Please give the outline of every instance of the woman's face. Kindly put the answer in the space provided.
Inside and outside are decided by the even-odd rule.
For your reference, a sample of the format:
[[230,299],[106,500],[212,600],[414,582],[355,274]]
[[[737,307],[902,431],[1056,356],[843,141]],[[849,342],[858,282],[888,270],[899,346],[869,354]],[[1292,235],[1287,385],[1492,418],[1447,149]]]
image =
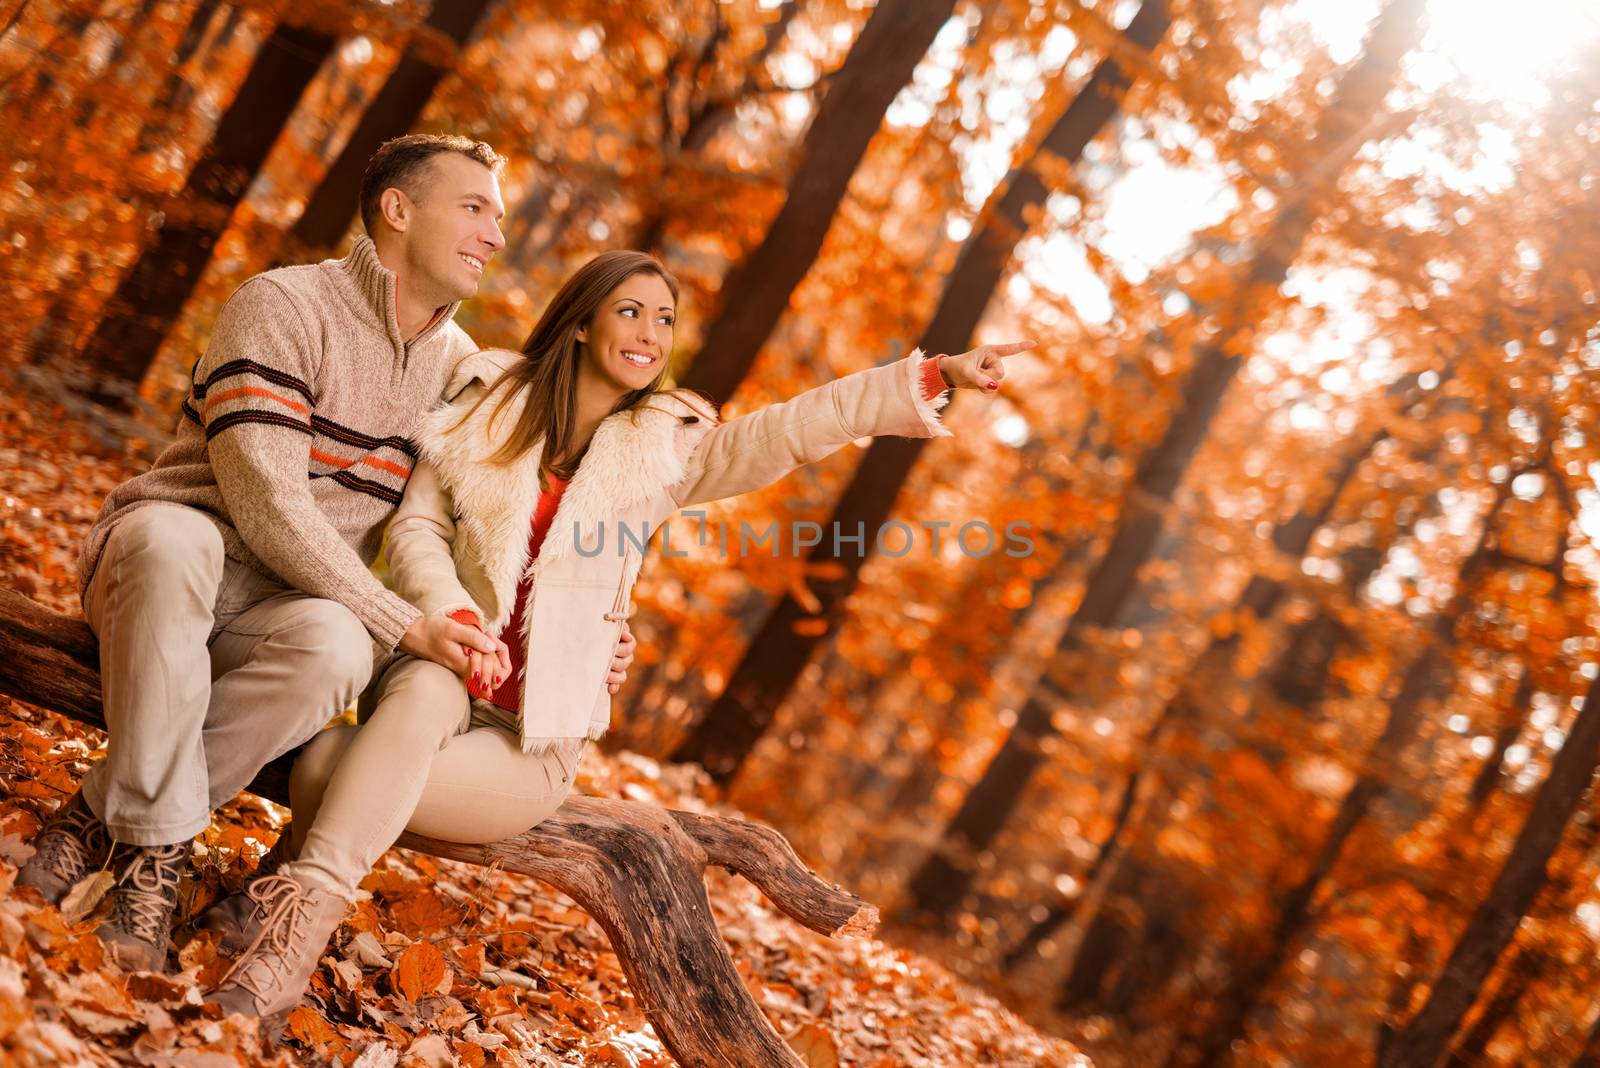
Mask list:
[[653,272],[639,272],[626,279],[603,298],[590,325],[579,330],[576,337],[583,343],[583,359],[589,370],[624,392],[645,388],[653,382],[672,351],[675,311],[673,297],[665,282]]

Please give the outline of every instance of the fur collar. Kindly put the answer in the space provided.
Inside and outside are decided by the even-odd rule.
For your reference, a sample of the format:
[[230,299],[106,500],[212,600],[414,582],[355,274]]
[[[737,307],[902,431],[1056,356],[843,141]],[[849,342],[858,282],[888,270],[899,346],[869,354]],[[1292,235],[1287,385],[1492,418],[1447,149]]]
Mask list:
[[[415,438],[421,454],[432,465],[454,501],[458,534],[455,555],[481,566],[502,604],[495,628],[504,624],[517,584],[526,571],[529,530],[540,492],[538,474],[542,453],[542,442],[512,464],[488,463],[504,433],[520,416],[526,397],[514,399],[499,419],[492,419],[495,401],[486,402],[462,420],[481,392],[465,389],[456,399],[426,414]],[[684,432],[716,425],[716,413],[678,394],[661,394],[633,410],[608,416],[597,428],[583,460],[564,493],[539,555],[541,564],[573,554],[575,525],[588,542],[603,521],[611,530],[630,509],[660,497],[685,475],[687,461],[699,434]],[[491,374],[504,371],[507,361],[502,357],[485,364]],[[467,380],[490,381],[489,375],[474,373]]]

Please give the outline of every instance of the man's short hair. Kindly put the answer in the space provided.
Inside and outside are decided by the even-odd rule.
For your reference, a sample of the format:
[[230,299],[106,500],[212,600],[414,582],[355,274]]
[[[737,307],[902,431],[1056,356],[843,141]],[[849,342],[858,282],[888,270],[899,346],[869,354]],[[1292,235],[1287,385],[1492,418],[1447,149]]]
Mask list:
[[428,161],[441,154],[454,153],[479,163],[498,174],[505,160],[486,143],[457,135],[412,134],[391,139],[380,146],[370,159],[363,177],[360,194],[360,212],[363,224],[369,235],[374,235],[376,223],[381,214],[380,202],[383,192],[390,188],[399,188],[415,201],[425,194],[428,178]]

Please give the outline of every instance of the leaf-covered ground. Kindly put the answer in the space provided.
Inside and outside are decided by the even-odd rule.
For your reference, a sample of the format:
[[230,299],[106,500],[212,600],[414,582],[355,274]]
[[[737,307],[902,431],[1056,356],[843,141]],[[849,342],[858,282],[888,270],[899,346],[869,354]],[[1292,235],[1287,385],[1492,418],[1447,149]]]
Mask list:
[[[210,934],[179,927],[175,975],[124,974],[103,959],[91,900],[67,900],[59,910],[12,886],[38,823],[74,786],[101,739],[55,715],[0,698],[0,1062],[19,1065],[128,1064],[208,1068],[232,1065],[604,1065],[651,1066],[672,1064],[631,995],[601,929],[566,897],[530,879],[392,850],[363,884],[363,896],[336,936],[282,1045],[268,1049],[241,1017],[219,1019],[202,1005],[198,990],[226,969]],[[924,957],[875,941],[833,941],[810,933],[776,912],[749,883],[714,869],[707,883],[720,926],[747,984],[776,1027],[812,1066],[1088,1065],[1069,1043],[1040,1036],[989,996],[963,984]],[[11,371],[0,396],[0,581],[61,611],[78,611],[74,576],[78,541],[106,491],[143,464],[124,434],[45,386],[60,379]],[[245,796],[222,811],[194,850],[194,880],[184,883],[185,913],[192,916],[241,882],[277,833],[284,810]],[[579,771],[580,790],[704,810],[708,791],[694,770],[591,749]]]

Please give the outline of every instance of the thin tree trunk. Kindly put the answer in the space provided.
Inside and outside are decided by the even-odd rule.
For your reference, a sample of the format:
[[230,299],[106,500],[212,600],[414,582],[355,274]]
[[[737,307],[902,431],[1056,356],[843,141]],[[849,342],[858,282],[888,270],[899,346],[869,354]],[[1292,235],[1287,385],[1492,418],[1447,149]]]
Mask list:
[[1481,1063],[1481,1055],[1496,1032],[1512,1014],[1531,981],[1547,964],[1541,956],[1513,947],[1514,960],[1508,966],[1508,973],[1471,1029],[1456,1045],[1456,1049],[1448,1061],[1448,1068],[1470,1068]]
[[1522,731],[1535,689],[1532,671],[1525,669],[1512,702],[1512,707],[1505,722],[1496,735],[1494,749],[1475,778],[1468,795],[1468,806],[1473,811],[1481,810],[1502,776],[1505,754]]
[[[1321,119],[1310,152],[1317,181],[1301,182],[1310,192],[1284,209],[1274,222],[1241,287],[1229,329],[1201,352],[1188,381],[1187,396],[1162,439],[1140,462],[1106,552],[1088,582],[1082,600],[1055,655],[1057,662],[1077,656],[1090,633],[1116,625],[1133,599],[1139,570],[1150,560],[1164,531],[1164,512],[1204,438],[1243,357],[1229,354],[1238,332],[1256,327],[1255,317],[1246,313],[1261,295],[1276,292],[1318,215],[1321,194],[1331,189],[1364,142],[1367,129],[1397,75],[1400,59],[1415,40],[1421,0],[1396,0],[1385,9],[1366,53],[1343,77],[1333,105]],[[1043,759],[1043,743],[1055,733],[1054,713],[1069,701],[1047,675],[1020,713],[1012,731],[947,828],[945,840],[912,882],[913,899],[922,911],[942,916],[967,893],[976,862],[1011,816]]]
[[[169,140],[173,112],[186,110],[192,91],[185,68],[210,37],[213,24],[217,19],[222,0],[201,0],[193,12],[170,58],[170,73],[151,108],[148,120],[140,134],[137,152],[143,153],[157,150]],[[237,9],[230,9],[228,17],[238,18]]]
[[[626,244],[632,248],[659,254],[673,209],[670,178],[685,156],[698,156],[715,135],[735,118],[739,104],[757,89],[759,74],[801,10],[798,0],[785,0],[765,28],[763,45],[744,62],[746,73],[740,85],[728,92],[712,94],[702,91],[702,87],[713,82],[717,48],[728,39],[727,28],[715,3],[712,8],[716,22],[714,30],[693,60],[673,63],[661,94],[661,173],[653,189],[642,190],[637,199],[640,215]],[[688,100],[682,109],[686,113],[680,122],[674,104],[681,86]],[[818,87],[814,85],[811,95],[814,105]]]
[[[1330,491],[1316,511],[1302,511],[1278,526],[1272,539],[1277,552],[1297,560],[1304,557],[1317,530],[1326,524],[1358,469],[1388,435],[1381,431],[1351,453],[1333,476]],[[1163,707],[1139,749],[1146,753],[1156,752],[1163,743],[1171,723],[1184,717],[1196,695],[1193,686],[1228,671],[1238,644],[1237,633],[1213,639],[1187,673],[1177,695]],[[1151,768],[1147,758],[1130,773],[1120,795],[1112,827],[1080,882],[1086,887],[1094,884],[1117,851],[1123,834],[1129,824],[1142,783]],[[1256,620],[1272,616],[1287,590],[1280,580],[1254,575],[1232,608],[1247,610]],[[1074,909],[1058,903],[1004,957],[1004,967],[1010,969],[1037,950],[1038,946],[1072,917]]]
[[[904,481],[925,445],[921,439],[875,438],[825,528],[869,532],[860,554],[838,554],[833,539],[825,539],[811,552],[810,562],[828,561],[839,577],[815,581],[810,588],[821,607],[816,615],[808,612],[790,595],[781,600],[756,635],[718,700],[672,756],[674,760],[700,762],[717,782],[729,782],[766,729],[816,647],[832,629],[837,612],[855,586],[878,527],[886,519]],[[970,340],[1026,228],[1025,213],[1043,203],[1050,190],[1032,169],[1014,169],[992,216],[964,243],[920,346],[929,352],[959,352]],[[1118,63],[1111,59],[1101,61],[1089,82],[1050,131],[1041,148],[1062,159],[1076,162],[1084,148],[1113,119],[1129,80]],[[1151,50],[1164,36],[1169,20],[1163,0],[1146,0],[1127,30],[1130,41]],[[829,622],[825,630],[796,633],[795,624],[820,618]]]
[[1484,519],[1476,547],[1463,565],[1450,606],[1435,619],[1422,650],[1405,673],[1382,732],[1367,753],[1360,776],[1341,802],[1322,846],[1305,876],[1285,895],[1278,919],[1262,952],[1214,1000],[1223,1007],[1221,1019],[1198,1046],[1198,1055],[1188,1063],[1203,1068],[1220,1063],[1227,1055],[1233,1041],[1242,1035],[1252,1010],[1310,919],[1310,905],[1319,887],[1341,857],[1346,843],[1376,802],[1400,774],[1402,752],[1414,738],[1420,725],[1423,702],[1436,689],[1435,678],[1445,667],[1457,622],[1468,606],[1475,580],[1489,559],[1496,522],[1510,492],[1508,479]]
[[[114,83],[120,80],[122,66],[134,42],[135,35],[147,28],[158,0],[140,0],[137,9],[125,16],[126,25],[107,57],[100,81]],[[90,94],[83,97],[79,102],[73,123],[80,128],[88,126],[102,106],[98,95]]]
[[260,50],[246,78],[177,199],[183,212],[169,217],[123,279],[109,305],[107,313],[82,350],[104,383],[102,400],[126,402],[126,393],[135,390],[197,285],[215,245],[312,79],[333,50],[335,38],[322,32],[280,23]]
[[1559,845],[1566,826],[1588,790],[1600,759],[1600,679],[1593,681],[1561,749],[1553,759],[1549,773],[1535,797],[1526,822],[1497,880],[1462,934],[1424,1006],[1400,1032],[1386,1032],[1379,1044],[1379,1068],[1429,1068],[1445,1053],[1449,1041],[1477,996],[1478,990],[1514,936],[1518,926],[1547,880],[1547,863]]
[[[424,60],[413,42],[363,115],[362,119],[310,198],[291,235],[302,251],[332,248],[340,241],[357,210],[360,185],[369,158],[383,142],[411,131],[448,69]],[[425,26],[460,47],[468,40],[494,0],[435,0]]]
[[798,166],[783,206],[762,241],[743,264],[730,272],[722,287],[721,310],[708,327],[702,347],[683,378],[682,385],[705,393],[718,402],[725,401],[744,376],[787,306],[791,295],[812,266],[850,181],[888,109],[955,9],[955,0],[882,0],[868,19],[855,45],[834,77],[801,146]]

